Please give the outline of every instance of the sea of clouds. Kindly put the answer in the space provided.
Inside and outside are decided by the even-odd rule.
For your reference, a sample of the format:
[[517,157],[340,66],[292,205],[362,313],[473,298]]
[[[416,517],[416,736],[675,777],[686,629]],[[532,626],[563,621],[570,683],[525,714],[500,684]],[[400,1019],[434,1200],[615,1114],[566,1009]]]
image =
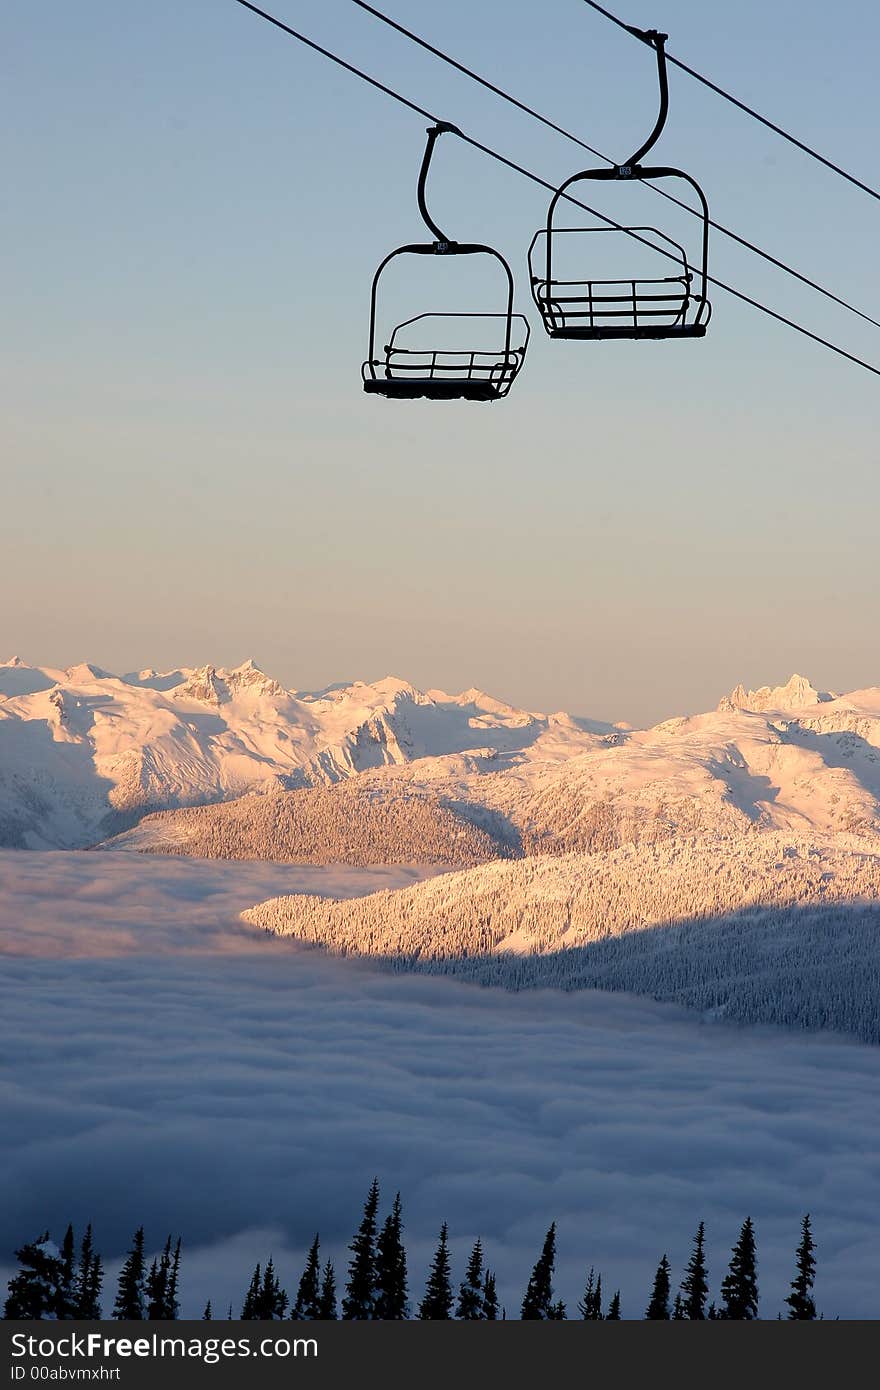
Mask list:
[[481,1235],[508,1311],[514,1315],[549,1221],[559,1223],[559,1289],[573,1313],[589,1265],[601,1270],[606,1290],[621,1287],[625,1317],[642,1315],[656,1262],[666,1250],[679,1277],[696,1223],[706,1220],[713,1293],[744,1215],[757,1223],[764,1317],[783,1308],[802,1212],[811,1210],[819,1246],[818,1302],[828,1316],[867,1317],[879,1314],[880,1050],[836,1038],[707,1024],[677,1008],[593,991],[562,996],[546,991],[514,995],[441,978],[389,975],[362,962],[333,960],[253,932],[237,921],[239,908],[274,892],[298,891],[364,892],[370,871],[197,863],[120,854],[0,854],[0,1041],[0,1184],[0,1262],[22,1240],[91,1220],[113,1271],[140,1221],[154,1249],[170,1230],[184,1236],[183,1312],[196,1317],[209,1296],[217,1313],[239,1304],[254,1263],[272,1254],[289,1292],[295,1285],[314,1231],[342,1273],[367,1184],[377,1173],[385,1202],[401,1189],[415,1299],[441,1222],[448,1219],[457,1278],[473,1239]]

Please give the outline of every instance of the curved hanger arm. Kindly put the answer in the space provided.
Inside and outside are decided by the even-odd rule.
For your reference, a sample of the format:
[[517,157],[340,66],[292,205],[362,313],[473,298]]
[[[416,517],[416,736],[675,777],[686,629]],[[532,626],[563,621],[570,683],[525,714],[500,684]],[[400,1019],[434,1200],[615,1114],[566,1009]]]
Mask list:
[[632,30],[638,37],[655,49],[657,60],[660,97],[660,108],[654,128],[648,138],[636,151],[626,163],[630,166],[637,165],[659,139],[667,119],[669,103],[668,80],[665,45],[668,35],[653,30],[647,31]]
[[431,217],[426,205],[425,192],[427,177],[436,141],[442,133],[460,134],[456,127],[446,122],[440,122],[427,129],[427,141],[419,174],[417,194],[419,209],[424,222],[436,239],[439,246],[448,246],[451,241]]

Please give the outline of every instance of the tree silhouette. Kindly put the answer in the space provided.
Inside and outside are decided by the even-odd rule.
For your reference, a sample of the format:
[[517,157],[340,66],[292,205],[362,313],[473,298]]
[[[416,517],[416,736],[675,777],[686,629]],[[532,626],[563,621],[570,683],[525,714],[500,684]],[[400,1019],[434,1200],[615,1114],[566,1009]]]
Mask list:
[[136,1232],[130,1249],[120,1272],[113,1316],[118,1320],[144,1320],[145,1282],[144,1230],[142,1225]]
[[594,1270],[591,1266],[587,1280],[583,1297],[578,1306],[583,1320],[602,1320],[601,1303],[602,1299],[601,1286],[601,1275],[596,1279]]
[[445,1221],[441,1228],[438,1246],[428,1274],[425,1293],[419,1308],[419,1318],[423,1320],[449,1320],[452,1315],[453,1298],[448,1243],[448,1228]]
[[664,1254],[657,1268],[651,1298],[645,1315],[645,1319],[660,1320],[668,1320],[670,1316],[669,1304],[670,1292],[670,1267],[666,1254]]
[[360,1226],[349,1247],[352,1253],[345,1296],[342,1305],[342,1319],[357,1320],[373,1318],[376,1293],[376,1246],[377,1226],[376,1222],[379,1199],[379,1188],[378,1179],[374,1178],[367,1197]]
[[384,1320],[402,1320],[407,1318],[409,1310],[406,1254],[402,1238],[402,1215],[400,1193],[395,1198],[392,1210],[378,1235],[376,1245],[376,1301],[373,1317]]
[[338,1316],[337,1309],[336,1282],[334,1268],[329,1258],[324,1266],[319,1303],[319,1318],[326,1320],[336,1320]]
[[254,1320],[260,1316],[259,1312],[260,1296],[262,1277],[261,1265],[257,1262],[243,1304],[240,1316],[242,1320]]
[[75,1279],[75,1291],[76,1317],[83,1320],[99,1320],[101,1316],[101,1294],[103,1282],[103,1275],[101,1257],[94,1249],[91,1223],[88,1223],[80,1247],[79,1262]]
[[801,1240],[796,1253],[796,1274],[791,1286],[791,1291],[786,1300],[789,1306],[788,1319],[793,1320],[815,1320],[817,1315],[815,1303],[812,1294],[816,1271],[815,1246],[812,1235],[809,1212],[803,1218],[801,1230]]
[[693,1240],[693,1249],[681,1285],[683,1316],[690,1320],[704,1320],[708,1290],[708,1280],[705,1256],[705,1225],[701,1220]]
[[541,1254],[533,1269],[521,1307],[521,1318],[525,1320],[550,1319],[553,1303],[553,1278],[556,1254],[556,1225],[554,1221],[547,1232]]
[[466,1267],[465,1276],[460,1286],[456,1317],[461,1320],[481,1320],[485,1319],[483,1276],[483,1253],[480,1239],[476,1239]]
[[4,1317],[8,1319],[34,1320],[55,1319],[58,1315],[64,1278],[64,1267],[60,1253],[46,1231],[35,1241],[24,1245],[14,1252],[20,1267],[18,1272],[8,1283],[9,1295],[5,1304]]
[[758,1317],[758,1299],[756,1249],[753,1223],[750,1218],[746,1218],[732,1252],[728,1273],[722,1282],[721,1295],[724,1302],[722,1317],[726,1319],[753,1320]]
[[319,1237],[316,1233],[308,1254],[306,1264],[300,1280],[295,1300],[290,1315],[292,1320],[314,1320],[320,1316],[320,1294]]
[[498,1320],[499,1307],[496,1289],[496,1282],[494,1273],[487,1270],[485,1276],[483,1288],[482,1315],[485,1320]]

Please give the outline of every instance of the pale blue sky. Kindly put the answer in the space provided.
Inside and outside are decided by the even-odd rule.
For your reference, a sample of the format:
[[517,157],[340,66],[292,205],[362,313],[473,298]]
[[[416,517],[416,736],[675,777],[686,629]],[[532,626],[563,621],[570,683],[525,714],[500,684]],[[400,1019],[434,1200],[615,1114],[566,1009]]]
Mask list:
[[[491,407],[386,403],[360,394],[370,275],[386,250],[421,233],[413,196],[425,124],[226,0],[152,0],[147,6],[53,1],[7,13],[2,134],[5,171],[0,647],[52,665],[88,658],[115,669],[257,659],[286,683],[305,688],[393,671],[428,687],[480,685],[523,705],[640,721],[707,705],[735,681],[779,681],[796,668],[837,689],[877,682],[878,381],[715,291],[711,333],[702,344],[550,344],[534,323],[530,360],[508,401]],[[669,30],[671,50],[876,186],[878,14],[865,0],[823,4],[742,0],[734,9],[685,0],[629,0],[624,18]],[[657,158],[687,167],[705,185],[714,215],[880,317],[877,253],[880,206],[675,71],[670,118]],[[650,54],[576,0],[547,0],[541,5],[388,0],[388,11],[610,153],[626,158],[652,121],[656,99]],[[479,137],[558,181],[584,163],[577,150],[460,79],[342,0],[276,0],[269,8]],[[525,249],[546,208],[544,194],[450,138],[439,146],[431,202],[453,236],[491,240],[511,258],[526,312]],[[714,271],[880,364],[880,334],[715,237]],[[639,217],[675,231],[661,201],[638,189],[602,191],[611,216],[627,191]]]

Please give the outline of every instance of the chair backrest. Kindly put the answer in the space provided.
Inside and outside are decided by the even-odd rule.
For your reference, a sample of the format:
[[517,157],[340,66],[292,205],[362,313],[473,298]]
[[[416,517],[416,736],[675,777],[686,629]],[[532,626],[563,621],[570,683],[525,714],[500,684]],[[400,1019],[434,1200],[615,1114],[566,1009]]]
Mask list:
[[493,248],[481,244],[452,242],[410,244],[394,249],[380,264],[373,278],[371,293],[368,363],[377,363],[376,340],[377,314],[377,295],[380,279],[388,265],[397,257],[403,255],[487,255],[499,262],[505,273],[506,291],[504,311],[497,314],[464,314],[422,313],[404,321],[394,329],[391,342],[400,330],[412,323],[429,318],[469,317],[487,319],[496,318],[503,322],[503,356],[505,360],[511,356],[514,318],[522,320],[522,316],[513,313],[514,283],[511,268],[503,256]]
[[[697,326],[708,321],[710,311],[707,296],[708,266],[708,242],[710,222],[707,200],[698,183],[686,172],[667,166],[646,167],[634,163],[630,165],[587,170],[574,174],[557,189],[549,205],[545,227],[541,229],[545,237],[543,280],[548,287],[553,286],[553,262],[554,238],[568,230],[593,230],[555,228],[554,218],[559,201],[566,197],[571,186],[580,181],[633,181],[654,180],[671,177],[685,180],[695,191],[699,200],[702,226],[700,260],[697,267],[691,267],[681,246],[663,233],[653,228],[628,227],[605,218],[608,227],[595,229],[621,232],[683,266],[684,274],[691,277],[689,288],[695,291],[688,298],[696,307],[692,325]],[[529,248],[529,261],[533,288],[536,280],[532,266],[532,252],[542,232],[537,232]],[[660,237],[668,245],[658,246],[645,233]]]

